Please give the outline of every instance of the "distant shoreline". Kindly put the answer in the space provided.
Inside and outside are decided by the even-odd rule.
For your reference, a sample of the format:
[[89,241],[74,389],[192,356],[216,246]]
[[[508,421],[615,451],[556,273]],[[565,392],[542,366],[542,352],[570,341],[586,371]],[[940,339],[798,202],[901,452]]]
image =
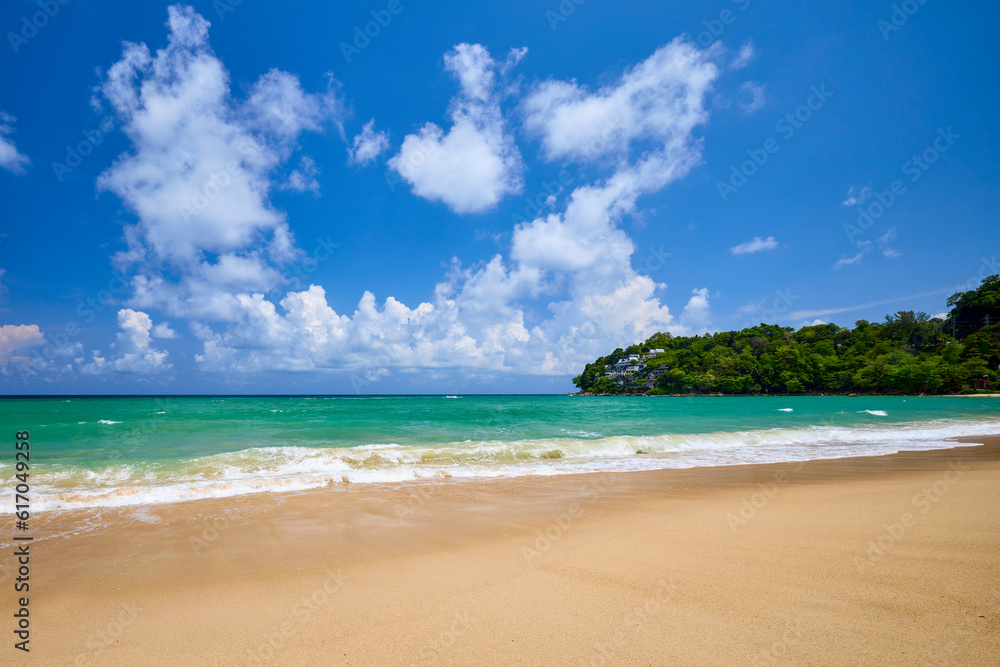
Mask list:
[[931,398],[951,397],[972,398],[1000,398],[1000,393],[972,394],[862,394],[858,393],[844,394],[811,393],[781,394],[724,394],[720,393],[700,394],[659,394],[637,393],[611,394],[607,393],[576,392],[564,395],[572,397],[648,397],[652,398],[663,397],[710,397],[733,398],[752,397],[756,398],[777,397],[855,397],[859,398],[866,397],[909,397],[918,398],[922,397]]

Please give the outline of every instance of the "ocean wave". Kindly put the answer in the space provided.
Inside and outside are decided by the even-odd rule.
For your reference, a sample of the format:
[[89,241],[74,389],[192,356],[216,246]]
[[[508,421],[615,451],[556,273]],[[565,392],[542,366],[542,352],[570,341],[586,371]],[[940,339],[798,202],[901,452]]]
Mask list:
[[121,421],[117,421],[105,419],[102,419],[97,423],[109,425],[114,424],[119,424],[124,423]]
[[882,410],[861,410],[857,413],[867,413],[876,416],[888,416],[887,412]]
[[883,454],[904,450],[954,447],[954,437],[1000,434],[999,421],[935,421],[853,427],[821,426],[691,434],[666,434],[650,436],[621,435],[592,439],[574,437],[521,440],[462,441],[437,445],[407,446],[394,443],[374,443],[351,447],[257,447],[163,464],[143,463],[115,464],[96,470],[78,469],[67,466],[34,472],[35,510],[48,510],[154,504],[268,492],[307,490],[332,485],[544,475],[762,463]]
[[794,410],[791,408],[780,408],[776,410],[778,411],[787,412],[791,412]]

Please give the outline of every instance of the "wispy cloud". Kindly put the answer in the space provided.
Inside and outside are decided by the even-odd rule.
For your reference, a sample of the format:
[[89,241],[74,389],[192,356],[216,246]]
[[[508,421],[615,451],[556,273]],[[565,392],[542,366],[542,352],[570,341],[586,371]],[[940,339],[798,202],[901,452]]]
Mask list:
[[730,69],[737,70],[746,67],[752,59],[757,55],[752,41],[747,41],[741,48],[736,57],[730,62]]
[[740,107],[744,114],[750,114],[758,110],[764,106],[766,100],[765,85],[761,83],[752,81],[748,81],[741,85],[740,90],[751,98],[746,102],[740,102]]
[[896,258],[902,256],[902,253],[889,246],[889,243],[896,238],[896,228],[891,226],[882,236],[878,238],[877,242],[882,251],[884,256],[888,258]]
[[812,310],[805,310],[795,311],[789,314],[789,319],[804,319],[820,317],[855,311],[888,304],[903,301],[949,293],[954,290],[950,288],[946,288],[914,295],[910,295],[872,302],[839,308]]
[[779,244],[771,235],[765,239],[756,237],[750,241],[738,245],[731,248],[730,252],[735,255],[744,254],[750,254],[763,251],[776,249]]
[[16,118],[0,110],[0,168],[3,168],[15,174],[20,174],[24,173],[24,166],[30,163],[28,157],[19,152],[14,142],[6,136],[14,132],[13,124],[16,120]]
[[870,241],[861,241],[857,243],[858,251],[855,255],[841,258],[836,262],[833,268],[836,270],[848,265],[854,264],[860,261],[871,252],[873,245]]
[[845,199],[842,203],[843,206],[853,206],[863,204],[871,195],[871,189],[868,187],[863,187],[859,189],[851,185]]

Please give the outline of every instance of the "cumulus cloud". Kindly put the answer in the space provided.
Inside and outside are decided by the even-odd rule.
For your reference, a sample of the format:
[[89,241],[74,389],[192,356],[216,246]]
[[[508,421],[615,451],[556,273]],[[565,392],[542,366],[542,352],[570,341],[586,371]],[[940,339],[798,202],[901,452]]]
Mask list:
[[772,250],[777,248],[779,244],[771,235],[765,239],[759,237],[755,237],[750,241],[735,246],[730,249],[730,252],[735,255],[744,254],[751,254],[763,251]]
[[[117,335],[116,341],[113,345],[117,353],[112,359],[107,359],[94,350],[92,363],[82,366],[84,373],[96,374],[106,372],[131,373],[154,373],[168,370],[173,365],[166,361],[168,353],[153,347],[152,342],[154,326],[148,314],[130,309],[121,309],[118,313],[118,323],[121,330]],[[157,330],[163,325],[157,325]]]
[[[258,293],[238,295],[238,320],[224,329],[195,327],[205,349],[195,360],[207,370],[231,370],[352,368],[361,387],[399,368],[456,368],[558,375],[576,370],[580,362],[626,341],[635,341],[659,331],[694,332],[710,327],[711,310],[707,288],[694,290],[679,318],[674,317],[656,294],[665,287],[632,268],[633,242],[619,226],[625,216],[637,213],[637,199],[684,176],[700,159],[700,144],[690,134],[696,125],[706,119],[702,101],[718,71],[707,54],[678,39],[617,79],[619,83],[592,93],[575,83],[547,82],[542,89],[574,87],[572,106],[603,106],[613,99],[617,113],[637,124],[616,135],[618,159],[601,179],[575,188],[558,211],[514,226],[509,257],[497,255],[480,265],[465,268],[456,259],[428,301],[411,308],[390,296],[383,301],[366,291],[352,313],[336,313],[321,286],[287,294],[278,304]],[[495,65],[482,48],[460,47],[449,53],[449,67],[461,84],[463,104],[495,97]],[[553,155],[572,156],[578,150],[559,142]],[[524,307],[528,300],[543,300],[544,313]],[[449,151],[442,134],[435,150]],[[640,138],[663,142],[651,147]]]
[[524,168],[520,153],[512,137],[507,133],[500,105],[502,93],[498,79],[498,66],[485,47],[479,44],[460,44],[445,55],[445,67],[459,83],[460,93],[452,100],[450,114],[452,126],[447,133],[435,123],[426,123],[417,133],[406,136],[398,153],[388,161],[388,166],[410,185],[415,194],[433,201],[441,201],[456,213],[477,213],[492,209],[505,195],[519,193],[523,187],[522,174]]
[[0,365],[5,365],[13,358],[15,352],[31,347],[43,345],[45,341],[44,336],[37,325],[0,325]]
[[[224,372],[350,370],[359,389],[392,373],[415,368],[555,375],[577,371],[580,363],[627,341],[636,341],[659,331],[690,333],[710,327],[711,309],[707,288],[694,289],[678,318],[660,300],[664,285],[632,268],[634,245],[621,223],[640,212],[638,199],[684,177],[701,159],[701,145],[693,130],[708,119],[703,102],[718,74],[714,51],[702,51],[679,38],[595,91],[573,81],[547,81],[530,92],[524,115],[548,160],[587,158],[599,174],[552,203],[547,214],[514,226],[509,253],[466,267],[456,258],[425,302],[410,306],[393,297],[364,291],[353,310],[336,312],[320,284],[280,294],[288,264],[299,255],[285,217],[270,205],[269,192],[295,178],[281,170],[295,152],[298,133],[317,130],[338,105],[308,98],[291,75],[266,74],[244,104],[230,98],[227,71],[207,47],[207,22],[188,8],[172,8],[170,44],[152,56],[144,45],[130,45],[102,82],[101,95],[116,109],[135,148],[102,177],[101,186],[118,194],[138,214],[139,222],[125,231],[128,248],[116,260],[139,268],[112,355],[95,354],[87,372],[155,372],[168,368],[167,353],[153,346],[153,337],[170,337],[167,323],[152,325],[152,308],[187,320],[202,349],[194,360],[202,370]],[[443,202],[457,212],[482,212],[521,187],[522,162],[499,105],[518,85],[505,78],[525,52],[516,49],[498,64],[482,46],[462,44],[447,52],[444,63],[461,88],[450,108],[452,125],[447,132],[431,123],[407,137],[389,164],[421,196]],[[201,198],[192,223],[168,207],[204,178],[236,161],[227,186]],[[576,124],[569,130],[543,121],[547,112]],[[352,159],[359,160],[365,139],[352,145]],[[608,119],[615,121],[613,132],[603,133]],[[308,182],[303,159],[296,170]]]
[[766,100],[765,85],[754,81],[748,81],[743,83],[740,89],[742,93],[749,97],[749,101],[740,102],[740,108],[744,114],[750,114],[758,110],[764,106]]
[[150,331],[153,338],[170,339],[178,338],[177,332],[170,328],[169,323],[164,322],[154,326]]
[[18,119],[0,110],[0,166],[14,174],[20,174],[24,173],[24,166],[30,163],[29,158],[23,154],[19,152],[14,142],[9,136],[14,133],[13,123]]
[[[139,274],[133,284],[136,306],[163,308],[178,315],[226,312],[228,299],[219,295],[230,289],[272,289],[284,281],[274,266],[293,260],[297,253],[284,215],[273,208],[268,197],[272,188],[317,189],[315,163],[303,156],[299,168],[281,177],[282,166],[294,153],[300,133],[321,131],[326,123],[340,124],[342,105],[331,89],[319,94],[306,93],[295,76],[272,68],[250,87],[247,98],[241,102],[231,97],[229,73],[207,43],[210,23],[188,6],[173,6],[168,9],[168,45],[152,54],[145,44],[125,43],[121,59],[108,69],[95,93],[96,106],[110,105],[134,149],[122,155],[98,178],[98,188],[116,193],[135,213],[139,221],[124,230],[129,249],[116,255],[116,263]],[[184,277],[179,283],[164,278],[167,269]]]
[[710,329],[712,318],[712,314],[709,301],[709,290],[705,288],[696,288],[692,290],[692,295],[683,310],[679,319],[687,334],[704,333]]
[[526,129],[541,140],[544,153],[548,159],[595,160],[609,155],[622,156],[637,141],[648,140],[664,147],[689,142],[692,129],[707,119],[703,98],[718,75],[718,68],[706,54],[681,39],[677,39],[658,49],[648,58],[625,72],[612,83],[592,92],[574,81],[549,80],[536,87],[523,103]]
[[382,131],[376,132],[374,128],[375,121],[372,119],[362,127],[362,131],[353,138],[352,146],[349,150],[349,158],[350,162],[361,165],[366,165],[373,161],[384,151],[389,147],[389,137],[387,133]]

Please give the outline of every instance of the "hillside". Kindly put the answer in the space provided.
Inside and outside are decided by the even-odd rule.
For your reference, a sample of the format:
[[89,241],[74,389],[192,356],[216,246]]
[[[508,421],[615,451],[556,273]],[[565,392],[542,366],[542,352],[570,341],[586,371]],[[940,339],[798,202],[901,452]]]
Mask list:
[[740,330],[688,337],[675,337],[668,333],[657,333],[642,343],[619,349],[590,363],[573,381],[581,392],[603,394],[700,394],[717,393],[739,395],[813,393],[932,394],[968,392],[985,383],[996,383],[1000,374],[1000,277],[994,275],[986,278],[977,289],[953,295],[947,302],[951,309],[946,319],[930,318],[923,312],[899,311],[878,324],[859,319],[852,330],[829,323],[797,329],[765,324]]

